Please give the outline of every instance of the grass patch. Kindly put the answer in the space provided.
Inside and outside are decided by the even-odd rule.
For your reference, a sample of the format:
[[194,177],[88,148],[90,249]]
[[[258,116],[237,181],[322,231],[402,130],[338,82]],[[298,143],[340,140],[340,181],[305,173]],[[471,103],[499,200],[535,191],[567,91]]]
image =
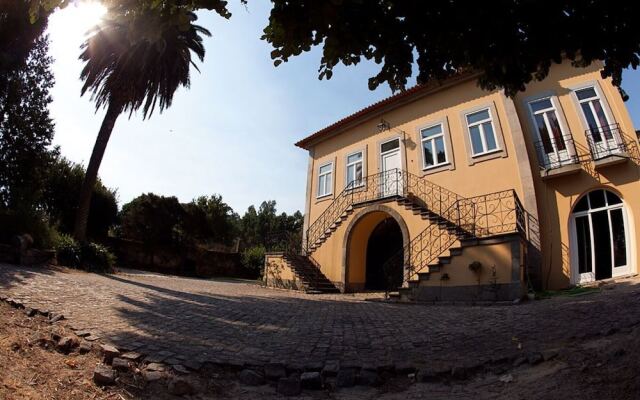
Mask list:
[[578,296],[601,292],[601,289],[597,287],[590,287],[576,286],[571,288],[563,290],[552,291],[550,290],[538,292],[536,293],[536,297],[541,299],[548,298],[563,296],[568,297],[576,297]]

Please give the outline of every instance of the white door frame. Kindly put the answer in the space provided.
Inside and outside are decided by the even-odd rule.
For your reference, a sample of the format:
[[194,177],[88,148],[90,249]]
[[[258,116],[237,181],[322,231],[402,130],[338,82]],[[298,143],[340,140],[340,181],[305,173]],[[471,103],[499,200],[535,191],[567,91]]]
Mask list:
[[[635,246],[631,239],[632,233],[629,224],[629,220],[626,203],[620,198],[623,203],[591,209],[591,207],[586,211],[572,212],[570,218],[570,243],[571,247],[570,256],[570,271],[571,275],[570,280],[572,284],[581,284],[595,281],[595,246],[593,234],[592,215],[594,213],[606,211],[608,215],[609,232],[611,251],[611,256],[612,278],[623,276],[631,273],[632,257],[631,246]],[[579,274],[579,265],[576,222],[576,218],[588,216],[590,232],[591,254],[591,271],[586,273]],[[615,267],[615,255],[613,251],[613,236],[611,218],[611,211],[619,209],[622,210],[623,221],[625,233],[626,266]],[[582,196],[580,200],[593,191],[601,190],[608,191],[605,189],[595,189]],[[610,192],[612,193],[619,197],[615,192]],[[586,199],[590,204],[590,199]]]
[[601,150],[605,155],[614,154],[620,151],[620,146],[622,139],[617,131],[611,131],[612,138],[607,140],[604,136],[604,132],[599,133],[603,136],[601,142],[596,143],[590,131],[591,129],[581,103],[588,101],[590,109],[600,130],[603,128],[600,123],[592,103],[591,102],[592,98],[585,100],[580,100],[577,95],[577,91],[589,88],[593,88],[599,101],[606,119],[610,126],[615,123],[615,119],[607,101],[598,82],[594,81],[581,84],[582,85],[571,87],[572,95],[578,109],[578,113],[585,129],[591,137],[589,139],[593,141],[594,146],[601,146],[604,148],[598,148],[599,153]]
[[[560,116],[559,107],[555,96],[551,95],[537,97],[527,99],[527,103],[530,114],[531,122],[534,128],[533,130],[539,143],[541,143],[540,156],[544,157],[545,161],[552,168],[558,167],[572,159],[576,155],[574,147],[567,135]],[[553,131],[547,115],[548,111],[553,111],[560,129],[561,139],[565,146],[565,150],[558,150],[556,140],[553,136]],[[553,149],[553,153],[546,153],[544,146],[544,141],[540,134],[538,124],[535,117],[539,114],[542,115],[548,135],[547,140],[549,140]],[[532,103],[547,99],[551,102],[552,107],[534,112],[532,107]]]
[[[379,142],[378,148],[379,152],[379,171],[381,174],[381,179],[380,183],[381,189],[381,196],[385,197],[401,193],[403,189],[402,173],[403,159],[401,148],[403,144],[401,136],[397,136],[385,139],[384,141]],[[387,177],[385,173],[385,164],[384,160],[385,156],[393,155],[397,153],[399,162],[398,171],[398,176]],[[382,146],[387,143],[398,140],[398,147],[384,152],[382,150]],[[393,186],[391,188],[386,181],[386,179],[391,179],[398,179],[397,182],[398,187]]]

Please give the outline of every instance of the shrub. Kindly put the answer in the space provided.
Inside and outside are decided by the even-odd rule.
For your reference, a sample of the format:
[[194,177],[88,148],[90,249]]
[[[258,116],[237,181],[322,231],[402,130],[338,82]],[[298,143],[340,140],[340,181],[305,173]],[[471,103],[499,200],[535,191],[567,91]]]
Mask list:
[[115,267],[116,259],[115,255],[105,246],[95,243],[89,243],[82,246],[80,250],[80,260],[83,269],[96,272],[113,272]]
[[261,276],[262,276],[264,272],[265,246],[255,246],[243,250],[241,257],[241,261],[243,266]]
[[58,264],[74,268],[79,268],[80,266],[81,247],[70,235],[64,234],[60,234],[55,248]]
[[59,238],[56,248],[58,263],[65,266],[82,269],[95,272],[113,272],[117,258],[105,246],[94,243],[89,243],[82,245],[78,244],[71,236],[63,234]]
[[41,249],[50,248],[54,246],[59,234],[56,229],[50,226],[49,222],[45,216],[38,212],[7,210],[0,210],[0,243],[12,243],[14,237],[26,234],[30,235],[33,239],[33,247]]

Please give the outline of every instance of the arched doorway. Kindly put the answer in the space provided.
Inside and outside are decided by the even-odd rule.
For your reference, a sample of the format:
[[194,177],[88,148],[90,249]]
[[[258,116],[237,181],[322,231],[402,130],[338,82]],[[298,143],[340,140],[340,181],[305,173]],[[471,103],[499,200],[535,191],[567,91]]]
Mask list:
[[577,284],[629,274],[630,256],[630,247],[628,218],[624,203],[619,196],[608,190],[599,189],[590,192],[582,197],[575,205],[571,217],[572,241],[572,282]]
[[402,285],[403,279],[403,259],[402,255],[396,258],[397,262],[386,263],[403,250],[403,237],[401,229],[399,225],[393,218],[389,217],[380,222],[372,231],[367,243],[365,289],[370,290],[380,290],[395,289]]

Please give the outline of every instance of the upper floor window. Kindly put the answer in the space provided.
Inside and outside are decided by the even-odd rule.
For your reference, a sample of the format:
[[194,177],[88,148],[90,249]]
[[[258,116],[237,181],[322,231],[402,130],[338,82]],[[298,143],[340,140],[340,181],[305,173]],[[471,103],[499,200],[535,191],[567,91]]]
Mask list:
[[494,129],[492,116],[489,108],[474,112],[466,115],[467,124],[471,141],[472,153],[473,156],[477,156],[499,150]]
[[576,161],[573,156],[573,149],[569,148],[568,144],[572,144],[572,140],[570,136],[564,136],[559,119],[558,111],[551,96],[530,102],[529,105],[532,115],[538,138],[536,146],[542,165],[546,168],[553,168],[558,167],[569,161],[571,162]]
[[347,156],[346,169],[346,187],[349,188],[361,187],[364,183],[363,178],[363,151],[358,152],[354,153]]
[[328,163],[319,167],[317,197],[322,197],[327,196],[332,194],[333,181],[332,177],[333,173],[333,163]]
[[590,130],[594,133],[599,135],[602,131],[605,135],[611,135],[607,128],[609,127],[611,123],[608,118],[604,110],[601,99],[594,86],[581,89],[574,91],[577,97]]
[[423,169],[434,167],[446,164],[448,163],[447,155],[445,147],[445,143],[444,132],[442,124],[438,124],[421,130],[421,139],[423,155]]

